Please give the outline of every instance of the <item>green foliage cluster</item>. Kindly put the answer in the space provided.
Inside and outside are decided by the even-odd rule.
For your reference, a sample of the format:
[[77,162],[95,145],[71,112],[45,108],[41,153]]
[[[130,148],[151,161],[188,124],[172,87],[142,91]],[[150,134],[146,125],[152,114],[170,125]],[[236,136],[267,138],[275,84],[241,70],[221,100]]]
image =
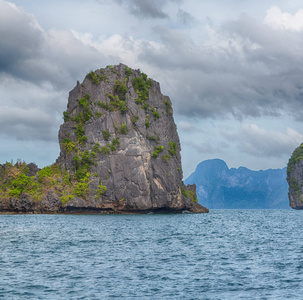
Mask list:
[[145,122],[145,127],[148,128],[150,127],[150,123],[149,120],[148,115],[146,115]]
[[111,112],[115,110],[114,109],[110,104],[99,101],[98,101],[97,105],[101,108],[103,109]]
[[169,154],[165,154],[167,155],[163,155],[162,158],[166,163],[168,163],[171,157]]
[[85,131],[82,125],[80,124],[79,123],[76,127],[75,131],[76,135],[77,138],[80,144],[84,145],[86,143],[87,139],[86,134],[85,136]]
[[63,112],[63,116],[64,122],[70,121],[74,121],[78,124],[83,126],[92,116],[92,112],[90,109],[90,105],[89,101],[90,99],[90,95],[88,94],[86,94],[82,97],[84,98],[79,99],[79,107],[81,110],[77,116],[75,117],[70,116],[68,112],[66,111]]
[[24,173],[20,173],[15,179],[11,181],[11,185],[10,196],[17,197],[19,197],[22,192],[30,192],[31,190],[31,194],[34,190],[36,192],[38,188],[38,185],[36,181],[34,181],[34,177],[30,177],[25,175]]
[[[72,117],[68,116],[67,120],[75,121],[77,124],[75,129],[75,133],[79,144],[83,145],[87,142],[87,138],[85,134],[84,124],[92,117],[92,113],[90,109],[90,104],[89,102],[90,98],[90,94],[86,94],[82,97],[84,98],[79,99],[79,107],[81,110],[76,117]],[[63,141],[63,149],[69,153],[75,149],[75,145],[72,141],[66,142]]]
[[114,144],[110,143],[106,146],[109,147],[110,151],[114,152],[115,150],[116,152],[116,148]]
[[126,97],[127,88],[125,84],[120,80],[116,80],[114,84],[114,90],[115,92],[118,96],[120,100],[125,101]]
[[287,169],[287,175],[289,176],[293,170],[295,165],[301,161],[302,159],[303,161],[303,142],[299,147],[295,149],[290,158],[288,162]]
[[172,115],[173,111],[172,113],[172,108],[171,104],[168,100],[164,99],[164,103],[166,107],[166,111],[167,115]]
[[87,142],[87,137],[88,136],[84,135],[80,137],[79,142],[82,146],[83,145]]
[[102,134],[105,141],[108,141],[110,139],[111,135],[109,132],[110,131],[104,130],[102,130]]
[[92,165],[96,164],[95,163],[93,155],[87,150],[85,150],[85,151],[74,156],[73,161],[75,169],[76,178],[77,180],[81,180],[87,177],[87,173],[89,173],[91,169]]
[[159,136],[152,136],[148,135],[145,137],[149,140],[158,142],[160,140]]
[[[55,190],[60,197],[63,205],[77,196],[81,197],[85,199],[90,192],[89,185],[89,180],[92,175],[89,170],[94,163],[93,156],[87,149],[84,153],[81,153],[75,157],[74,161],[76,174],[71,176],[67,171],[62,173],[60,166],[55,164],[46,167],[40,170],[33,176],[28,176],[29,169],[25,163],[18,162],[14,165],[11,163],[7,163],[0,167],[0,199],[9,199],[12,197],[20,197],[22,193],[28,194],[33,201],[40,201],[44,198],[49,190]],[[102,195],[106,190],[106,186],[102,185]],[[97,193],[101,195],[99,187]]]
[[145,104],[140,107],[146,111],[144,112],[147,112],[149,108],[149,103],[143,103]]
[[[92,146],[92,150],[91,154],[94,155],[94,153],[105,154],[103,155],[110,154],[110,151],[114,152],[115,150],[116,152],[116,147],[120,147],[120,142],[119,137],[117,137],[113,139],[111,143],[109,143],[105,146],[101,147],[102,146],[98,143],[95,143],[93,147]],[[110,135],[108,138],[109,139]]]
[[158,110],[157,112],[155,108],[152,108],[152,113],[154,117],[155,120],[159,119],[160,117]]
[[107,187],[105,185],[104,186],[100,180],[100,184],[98,186],[98,195],[102,195],[103,194],[107,191]]
[[139,116],[137,115],[135,115],[132,119],[133,124],[137,124],[135,123],[139,120]]
[[76,184],[74,190],[75,194],[79,197],[81,197],[85,199],[88,193],[90,192],[89,187],[89,178],[91,174],[90,173],[86,173],[85,177],[81,178]]
[[64,151],[69,154],[70,153],[72,153],[76,148],[75,144],[68,138],[64,138],[62,141],[61,146]]
[[132,73],[132,72],[131,68],[130,68],[126,66],[125,68],[126,82],[128,82],[129,78]]
[[96,73],[92,71],[87,74],[88,79],[90,79],[93,83],[97,85],[101,83],[100,82],[106,79],[106,75],[102,73],[105,71],[101,70],[100,69],[101,75],[99,75]]
[[92,146],[92,150],[95,154],[96,153],[102,154],[101,145],[99,143],[95,143],[93,147]]
[[110,151],[109,147],[105,146],[104,145],[101,149],[102,153],[105,154],[109,154],[110,152]]
[[300,187],[299,184],[296,179],[292,176],[291,176],[296,164],[303,160],[303,142],[299,147],[295,149],[290,158],[288,162],[287,169],[287,181],[288,183],[295,193],[297,193],[300,191]]
[[[149,96],[149,89],[152,83],[151,79],[147,79],[147,77],[144,73],[142,73],[142,77],[137,77],[133,78],[132,83],[133,86],[135,90],[138,95],[138,98],[134,101],[138,104],[144,104],[144,102],[148,100]],[[145,75],[144,77],[143,74]]]
[[120,147],[120,141],[118,137],[117,137],[113,139],[112,142],[107,144],[107,146],[102,147],[102,152],[105,154],[109,154],[111,150],[112,152],[116,151],[116,147]]
[[164,150],[164,147],[162,146],[157,146],[154,148],[154,152],[152,153],[152,157],[155,158],[156,158],[160,155],[158,154]]
[[37,201],[46,195],[47,190],[54,188],[54,186],[58,186],[59,190],[62,185],[62,177],[60,168],[58,166],[54,165],[49,166],[42,169],[34,176],[28,176],[29,169],[25,163],[18,162],[14,165],[10,163],[6,163],[1,169],[0,178],[0,198],[4,199],[8,199],[11,197],[19,197],[22,193],[26,193],[31,196],[33,200]]
[[177,144],[174,142],[169,142],[169,147],[168,151],[171,156],[177,155]]
[[[77,117],[79,118],[79,122],[84,125],[85,122],[89,120],[92,116],[92,113],[89,107],[90,94],[86,94],[82,97],[84,98],[79,99],[79,107],[82,108],[83,113],[79,113]],[[82,117],[79,117],[80,116]]]
[[113,139],[112,144],[115,146],[120,147],[120,142],[119,137],[117,137]]
[[106,94],[109,98],[110,99],[110,103],[105,103],[100,101],[96,104],[100,107],[108,111],[112,112],[117,110],[119,108],[122,114],[126,112],[128,110],[127,107],[126,102],[122,100],[120,100],[118,96],[114,96],[108,93]]
[[123,123],[120,128],[119,132],[121,133],[119,134],[127,134],[128,130],[127,129],[127,125],[124,123]]
[[197,195],[191,190],[189,190],[189,191],[185,189],[182,186],[181,188],[181,192],[184,197],[189,198],[194,202],[196,203],[198,202]]
[[63,114],[63,118],[64,122],[66,122],[70,120],[70,117],[67,111],[64,111]]
[[102,116],[103,115],[102,112],[100,112],[96,111],[95,113],[95,117],[98,118]]

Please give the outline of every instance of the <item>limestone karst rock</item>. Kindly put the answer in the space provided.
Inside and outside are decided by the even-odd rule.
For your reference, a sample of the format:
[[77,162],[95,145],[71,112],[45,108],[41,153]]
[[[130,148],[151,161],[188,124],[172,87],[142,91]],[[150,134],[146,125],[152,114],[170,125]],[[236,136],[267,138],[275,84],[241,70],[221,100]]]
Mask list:
[[287,167],[287,181],[289,185],[289,203],[292,208],[301,210],[302,208],[303,210],[303,144],[302,144],[297,148],[295,149],[290,159],[289,160]]
[[175,211],[188,210],[198,212],[207,211],[203,207],[194,202],[196,198],[195,190],[186,188],[182,181],[182,175],[179,139],[173,117],[171,101],[168,97],[161,94],[159,83],[150,79],[138,70],[133,70],[121,64],[90,72],[85,78],[82,84],[78,82],[75,88],[70,92],[64,124],[60,126],[59,139],[61,147],[61,152],[57,162],[62,168],[80,179],[87,170],[88,164],[90,176],[89,181],[89,192],[83,200],[76,197],[65,205],[67,209],[71,210],[77,207],[92,207],[122,211],[137,211],[160,210]]
[[[15,188],[2,194],[15,196],[9,201],[5,200],[11,206],[5,210],[24,211],[29,210],[39,212],[60,212],[75,213],[80,212],[111,213],[182,212],[209,212],[206,208],[197,203],[196,189],[195,185],[185,186],[182,180],[182,171],[179,139],[173,116],[172,104],[169,98],[161,94],[159,83],[149,78],[138,70],[129,69],[126,65],[122,64],[92,71],[87,74],[83,82],[76,85],[69,95],[67,109],[64,113],[64,121],[59,130],[60,155],[55,164],[47,169],[38,170],[36,177],[32,176],[26,187],[19,184],[23,175],[17,175],[17,179],[12,180]],[[10,176],[3,175],[8,181]],[[33,194],[35,201],[30,201]],[[21,163],[20,168],[26,168]],[[46,184],[42,190],[41,184]],[[4,168],[13,168],[13,165]]]

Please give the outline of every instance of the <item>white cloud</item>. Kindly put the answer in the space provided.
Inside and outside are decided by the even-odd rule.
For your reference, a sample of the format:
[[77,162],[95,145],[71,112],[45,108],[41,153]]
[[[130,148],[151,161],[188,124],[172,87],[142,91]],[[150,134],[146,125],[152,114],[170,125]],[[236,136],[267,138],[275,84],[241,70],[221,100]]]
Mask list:
[[224,131],[221,132],[224,137],[228,140],[231,139],[235,141],[241,151],[254,156],[267,157],[282,157],[289,154],[297,147],[302,143],[303,139],[303,135],[297,131],[289,127],[285,128],[285,132],[279,132],[271,130],[267,130],[256,125],[252,123],[244,123],[241,128],[237,131],[232,132]]
[[195,126],[189,122],[187,121],[180,121],[178,124],[178,129],[188,132],[200,131],[201,133],[201,130],[200,130]]
[[281,9],[277,6],[272,6],[271,8],[267,10],[267,13],[264,22],[269,25],[276,29],[283,29],[297,31],[302,31],[303,29],[303,9],[299,9],[294,15],[291,14],[286,12],[282,13]]

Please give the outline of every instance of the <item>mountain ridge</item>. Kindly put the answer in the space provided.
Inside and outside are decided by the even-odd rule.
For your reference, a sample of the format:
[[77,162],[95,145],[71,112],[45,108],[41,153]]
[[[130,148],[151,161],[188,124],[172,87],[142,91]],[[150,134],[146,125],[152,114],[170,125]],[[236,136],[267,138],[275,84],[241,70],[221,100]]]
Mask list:
[[183,181],[187,184],[196,184],[197,188],[197,194],[199,201],[202,201],[210,209],[218,208],[219,209],[235,208],[247,209],[245,208],[266,209],[285,209],[289,208],[287,198],[287,192],[288,190],[286,178],[286,167],[282,169],[271,169],[254,171],[242,166],[238,168],[228,168],[227,163],[220,159],[209,159],[198,164],[195,170],[188,178]]

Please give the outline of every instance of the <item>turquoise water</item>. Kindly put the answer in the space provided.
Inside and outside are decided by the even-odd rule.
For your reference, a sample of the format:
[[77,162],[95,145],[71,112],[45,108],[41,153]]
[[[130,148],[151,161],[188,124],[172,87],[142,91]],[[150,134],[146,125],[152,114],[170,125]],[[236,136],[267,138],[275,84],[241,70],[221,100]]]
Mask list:
[[188,299],[303,299],[303,211],[285,210],[213,210],[209,214],[153,215],[0,215],[0,299]]

